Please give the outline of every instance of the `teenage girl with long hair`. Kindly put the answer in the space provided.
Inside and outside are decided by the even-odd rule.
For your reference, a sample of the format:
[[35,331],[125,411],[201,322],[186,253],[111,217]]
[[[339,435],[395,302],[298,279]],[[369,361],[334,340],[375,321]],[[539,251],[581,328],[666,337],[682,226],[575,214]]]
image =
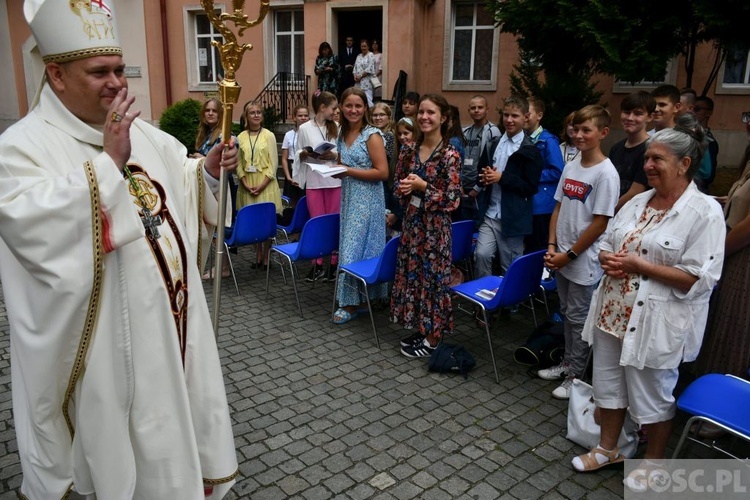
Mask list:
[[[339,126],[333,119],[334,113],[338,106],[337,97],[330,92],[324,91],[317,96],[313,98],[313,108],[315,113],[310,120],[300,126],[298,133],[295,159],[293,169],[293,178],[306,193],[308,209],[311,217],[340,212],[341,194],[341,180],[331,177],[325,177],[309,168],[306,163],[311,162],[335,164],[339,151],[334,149],[314,158],[304,148],[309,147],[314,149],[323,142],[331,142],[335,144],[339,135]],[[306,279],[309,282],[320,280],[327,281],[335,278],[338,258],[335,253],[330,260],[330,264],[327,271],[323,268],[323,258],[314,260],[312,268]]]
[[417,122],[420,132],[418,140],[413,146],[407,146],[402,150],[396,169],[394,193],[403,208],[402,235],[397,257],[397,270],[392,293],[391,306],[391,318],[408,329],[417,329],[415,334],[401,341],[401,353],[408,357],[427,357],[433,352],[441,336],[452,333],[453,321],[449,284],[451,275],[451,212],[458,208],[461,196],[459,155],[449,143],[448,124],[449,105],[443,96],[428,93],[420,99],[417,116]]

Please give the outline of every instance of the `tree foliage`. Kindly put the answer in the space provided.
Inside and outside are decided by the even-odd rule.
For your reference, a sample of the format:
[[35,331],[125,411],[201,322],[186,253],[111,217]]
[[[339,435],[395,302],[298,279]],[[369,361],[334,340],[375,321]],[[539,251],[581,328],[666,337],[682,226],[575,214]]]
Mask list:
[[522,53],[520,63],[514,66],[514,71],[510,74],[511,93],[526,96],[524,97],[534,96],[543,100],[548,106],[543,118],[543,126],[557,135],[562,131],[562,124],[566,116],[572,111],[579,109],[585,105],[599,102],[602,93],[596,90],[590,73],[579,73],[574,76],[552,72],[547,72],[542,79],[542,68]]
[[168,133],[178,139],[187,148],[189,153],[195,152],[195,140],[197,133],[199,122],[200,111],[202,104],[197,100],[188,98],[177,102],[167,108],[162,115],[159,122],[160,129]]
[[750,15],[750,2],[746,0],[668,0],[649,2],[629,0],[486,0],[487,8],[494,13],[501,31],[517,35],[520,50],[541,66],[547,76],[568,74],[572,77],[601,73],[613,76],[621,81],[661,80],[670,59],[680,54],[685,54],[688,85],[692,85],[692,77],[694,66],[690,66],[696,46],[706,42],[714,43],[717,70],[727,52],[734,47],[750,48],[750,29],[746,28]]

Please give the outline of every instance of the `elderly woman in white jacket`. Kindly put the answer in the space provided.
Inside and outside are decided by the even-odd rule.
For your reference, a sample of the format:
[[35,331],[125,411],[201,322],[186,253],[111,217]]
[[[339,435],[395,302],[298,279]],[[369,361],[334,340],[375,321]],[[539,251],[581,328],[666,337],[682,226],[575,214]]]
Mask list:
[[[628,410],[636,422],[647,428],[649,437],[645,467],[653,460],[663,459],[676,409],[673,393],[678,377],[678,367],[681,362],[694,360],[698,355],[706,322],[711,291],[719,278],[723,260],[725,229],[721,208],[715,200],[699,192],[691,180],[701,161],[703,132],[677,128],[659,131],[648,141],[644,169],[652,190],[640,194],[627,203],[610,222],[599,256],[605,276],[594,296],[582,337],[593,345],[593,390],[601,421],[601,436],[599,445],[586,454],[573,458],[573,467],[579,471],[591,471],[623,460],[617,449],[617,440]],[[626,484],[637,491],[642,485],[629,483],[635,480],[628,476]]]

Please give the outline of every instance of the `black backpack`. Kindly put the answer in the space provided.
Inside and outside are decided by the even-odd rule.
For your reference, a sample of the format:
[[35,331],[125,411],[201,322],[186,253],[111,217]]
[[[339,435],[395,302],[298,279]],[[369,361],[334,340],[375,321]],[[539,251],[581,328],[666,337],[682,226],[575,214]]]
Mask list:
[[468,372],[476,366],[476,362],[474,358],[463,346],[448,344],[441,342],[432,353],[429,360],[428,367],[429,371],[439,372],[438,373],[455,372],[460,373],[466,380],[468,377]]
[[517,363],[532,366],[536,369],[540,369],[559,364],[563,359],[565,343],[562,322],[547,321],[535,329],[524,345],[517,348],[514,353],[514,359]]

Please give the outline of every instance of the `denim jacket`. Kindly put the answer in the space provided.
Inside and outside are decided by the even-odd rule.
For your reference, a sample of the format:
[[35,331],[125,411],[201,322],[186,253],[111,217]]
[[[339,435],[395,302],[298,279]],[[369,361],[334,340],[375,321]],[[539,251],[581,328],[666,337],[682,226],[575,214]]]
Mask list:
[[[726,230],[722,210],[715,200],[699,192],[695,184],[691,183],[662,221],[650,231],[644,234],[641,246],[641,256],[653,263],[677,268],[699,278],[687,292],[680,291],[652,278],[643,275],[622,343],[620,365],[661,369],[676,368],[683,361],[694,361],[699,353],[706,324],[711,293],[720,276],[723,262]],[[601,251],[614,252],[619,248],[626,234],[634,228],[647,203],[654,194],[653,189],[636,196],[624,206],[610,222],[601,246]],[[582,335],[589,344],[593,343],[595,325],[601,312],[602,288],[601,283],[593,297]]]

